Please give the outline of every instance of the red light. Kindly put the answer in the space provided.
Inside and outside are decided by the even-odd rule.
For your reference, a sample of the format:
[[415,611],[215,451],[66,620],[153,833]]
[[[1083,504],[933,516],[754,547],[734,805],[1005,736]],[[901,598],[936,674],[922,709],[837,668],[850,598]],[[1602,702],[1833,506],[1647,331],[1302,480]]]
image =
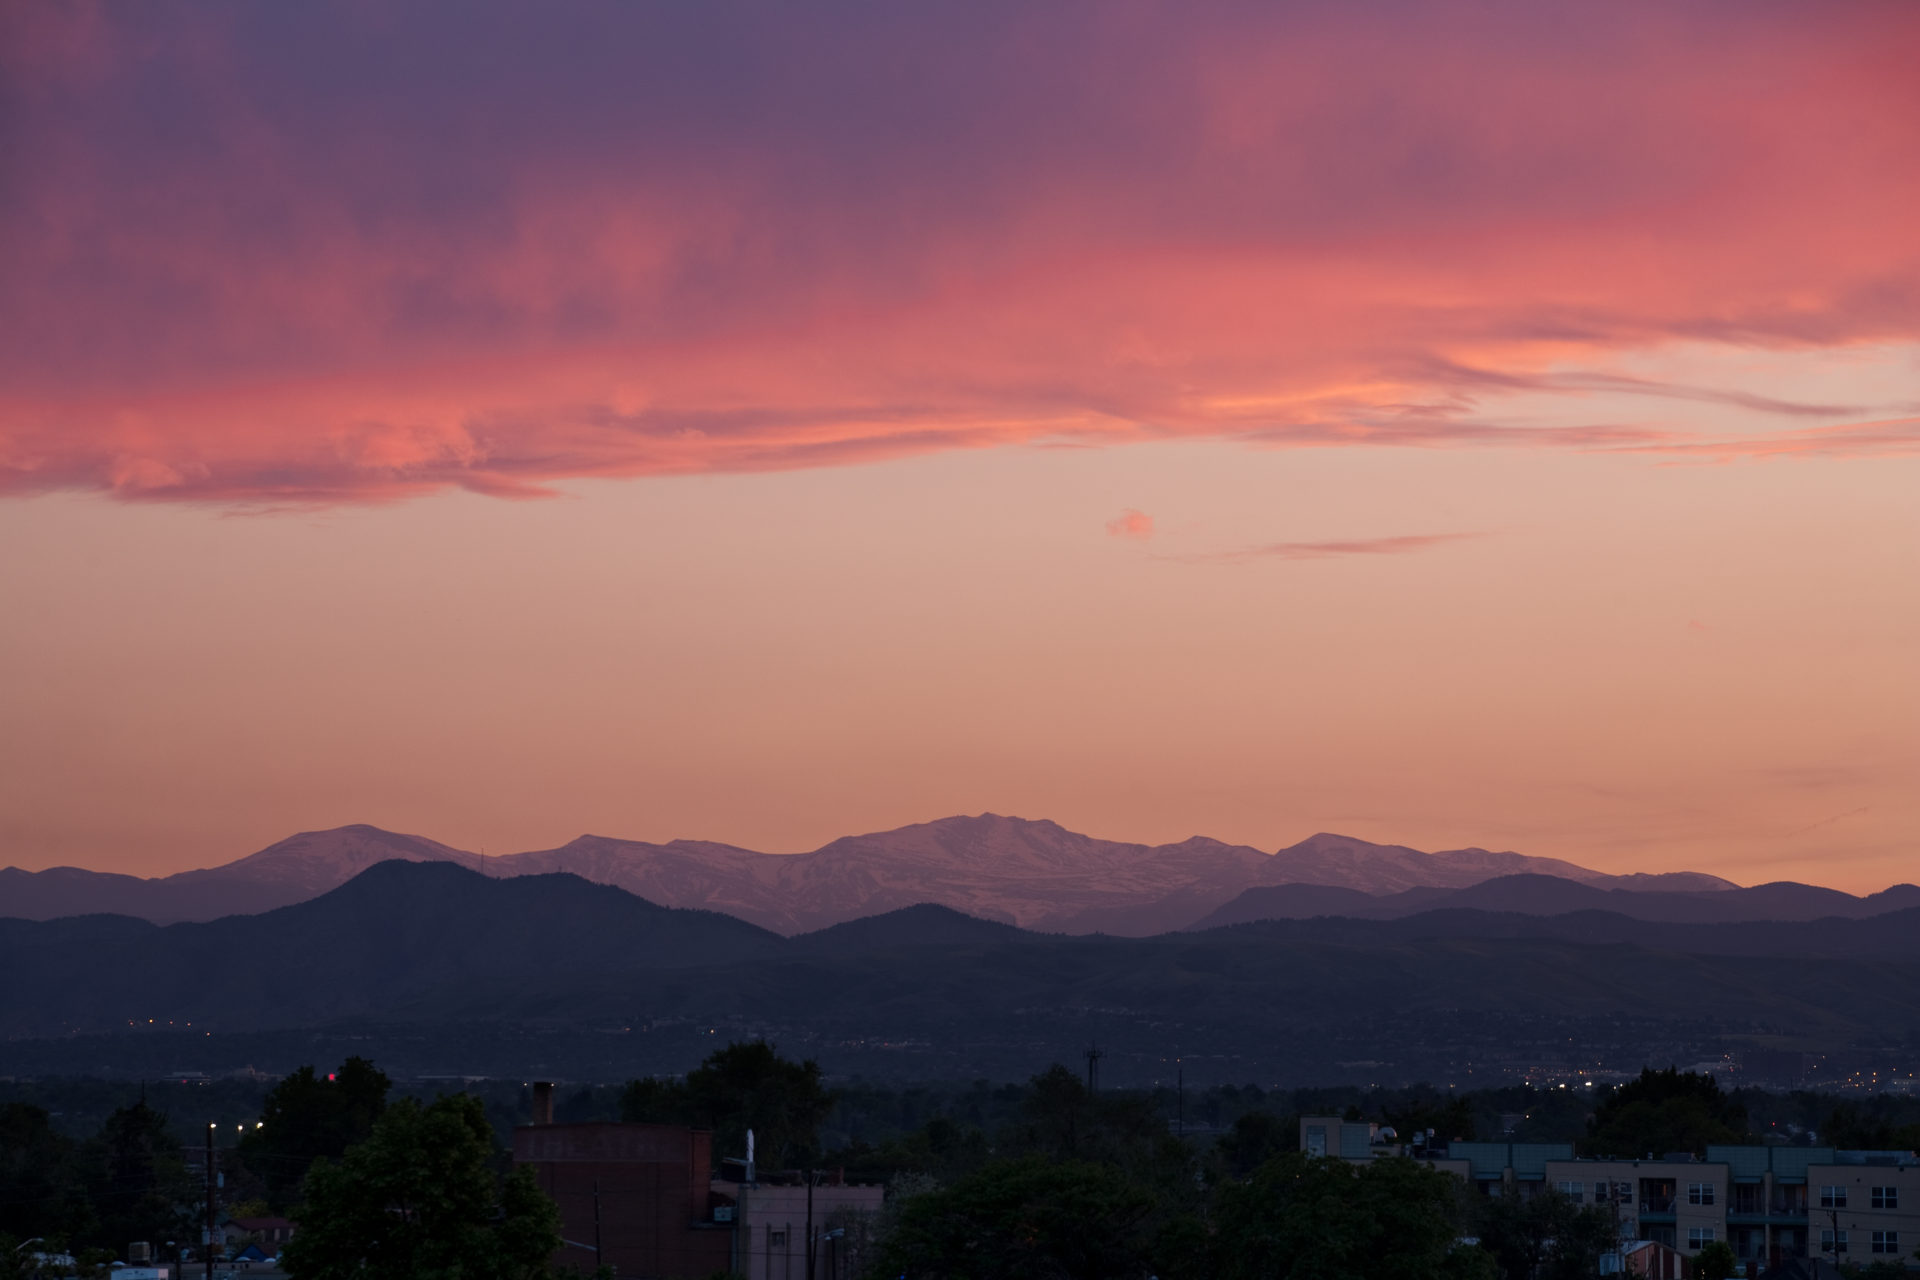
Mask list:
[[326,1079],[330,1082],[334,1082],[336,1078],[336,1073],[329,1073]]

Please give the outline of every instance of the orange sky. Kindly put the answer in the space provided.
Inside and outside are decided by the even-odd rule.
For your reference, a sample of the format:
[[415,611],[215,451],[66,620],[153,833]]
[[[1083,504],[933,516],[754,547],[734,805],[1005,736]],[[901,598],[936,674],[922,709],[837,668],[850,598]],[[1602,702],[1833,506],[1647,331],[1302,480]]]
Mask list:
[[539,21],[507,7],[10,10],[0,63],[21,104],[0,167],[0,862],[156,873],[231,859],[294,830],[362,820],[500,852],[599,834],[720,839],[778,851],[953,812],[1013,812],[1120,839],[1214,836],[1274,848],[1322,828],[1429,848],[1479,843],[1619,870],[1695,867],[1746,882],[1795,877],[1861,890],[1913,878],[1920,806],[1920,167],[1920,22],[1907,6],[1689,6],[1416,6],[1403,13],[1114,5],[755,13],[591,5]]

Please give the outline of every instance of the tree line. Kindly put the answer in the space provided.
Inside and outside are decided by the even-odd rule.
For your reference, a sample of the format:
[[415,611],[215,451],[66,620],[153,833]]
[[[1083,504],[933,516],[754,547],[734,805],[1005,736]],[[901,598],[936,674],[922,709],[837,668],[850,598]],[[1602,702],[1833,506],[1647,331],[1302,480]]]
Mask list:
[[[1494,1199],[1407,1159],[1359,1164],[1305,1157],[1297,1148],[1299,1115],[1333,1113],[1451,1140],[1500,1137],[1486,1129],[1579,1111],[1578,1143],[1589,1154],[1639,1155],[1751,1139],[1754,1098],[1722,1091],[1709,1076],[1655,1070],[1574,1109],[1558,1089],[1468,1094],[1422,1088],[1397,1091],[1208,1091],[1187,1102],[1155,1091],[1091,1091],[1077,1073],[1056,1065],[1023,1084],[909,1091],[829,1089],[819,1068],[756,1042],[721,1048],[683,1078],[635,1080],[616,1090],[574,1092],[571,1118],[686,1124],[713,1130],[716,1154],[739,1154],[753,1128],[763,1168],[834,1168],[890,1188],[870,1259],[870,1275],[986,1280],[991,1277],[1355,1277],[1359,1280],[1566,1280],[1595,1275],[1612,1234],[1611,1216],[1552,1195]],[[326,1075],[306,1066],[281,1080],[262,1099],[257,1120],[221,1151],[223,1216],[291,1215],[300,1226],[281,1263],[299,1280],[445,1275],[524,1280],[544,1276],[559,1235],[554,1205],[506,1157],[500,1109],[473,1093],[394,1099],[391,1081],[370,1062],[352,1058]],[[88,1139],[60,1134],[46,1109],[19,1100],[0,1106],[0,1272],[18,1269],[25,1241],[99,1265],[137,1239],[165,1248],[199,1240],[204,1180],[162,1112],[143,1098],[114,1109]],[[1819,1138],[1837,1145],[1914,1148],[1920,1133],[1896,1100],[1835,1105],[1828,1099]],[[845,1129],[849,1102],[893,1117],[854,1139]],[[1722,1248],[1704,1259],[1702,1280],[1732,1267]]]

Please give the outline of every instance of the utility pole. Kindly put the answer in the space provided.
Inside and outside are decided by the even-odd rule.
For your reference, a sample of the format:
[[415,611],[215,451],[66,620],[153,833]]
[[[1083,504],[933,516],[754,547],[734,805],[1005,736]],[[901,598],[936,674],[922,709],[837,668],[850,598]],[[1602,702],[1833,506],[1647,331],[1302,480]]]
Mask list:
[[1098,1087],[1098,1062],[1103,1055],[1095,1040],[1086,1051],[1087,1063],[1087,1089],[1089,1094],[1096,1092]]
[[206,1182],[205,1225],[203,1252],[204,1267],[206,1280],[213,1280],[213,1240],[215,1228],[215,1178],[214,1125],[209,1122],[205,1137],[205,1178]]
[[1184,1138],[1184,1083],[1183,1064],[1177,1063],[1177,1136]]
[[603,1267],[602,1250],[600,1182],[596,1179],[593,1184],[594,1240],[594,1247],[597,1273]]
[[805,1234],[807,1251],[805,1269],[806,1280],[815,1280],[815,1250],[813,1216],[813,1196],[815,1171],[810,1167],[807,1171],[807,1189]]
[[1625,1260],[1621,1236],[1620,1207],[1625,1183],[1612,1179],[1608,1179],[1606,1185],[1612,1216],[1612,1229],[1610,1241],[1610,1250],[1616,1261],[1616,1270],[1624,1272]]

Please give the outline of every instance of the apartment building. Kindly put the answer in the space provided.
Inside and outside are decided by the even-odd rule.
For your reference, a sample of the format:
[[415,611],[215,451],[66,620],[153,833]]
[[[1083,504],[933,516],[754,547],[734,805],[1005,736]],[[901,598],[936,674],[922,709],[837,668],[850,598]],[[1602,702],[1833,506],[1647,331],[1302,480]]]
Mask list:
[[1644,1240],[1667,1245],[1690,1257],[1717,1240],[1729,1243],[1749,1275],[1788,1258],[1823,1258],[1844,1263],[1920,1265],[1920,1157],[1912,1152],[1855,1151],[1781,1146],[1709,1146],[1704,1161],[1684,1153],[1633,1159],[1576,1158],[1571,1144],[1435,1142],[1430,1135],[1400,1135],[1373,1125],[1311,1116],[1301,1121],[1301,1146],[1307,1153],[1356,1160],[1403,1154],[1460,1176],[1488,1194],[1528,1196],[1553,1191],[1581,1205],[1599,1206],[1616,1216],[1621,1241]]

